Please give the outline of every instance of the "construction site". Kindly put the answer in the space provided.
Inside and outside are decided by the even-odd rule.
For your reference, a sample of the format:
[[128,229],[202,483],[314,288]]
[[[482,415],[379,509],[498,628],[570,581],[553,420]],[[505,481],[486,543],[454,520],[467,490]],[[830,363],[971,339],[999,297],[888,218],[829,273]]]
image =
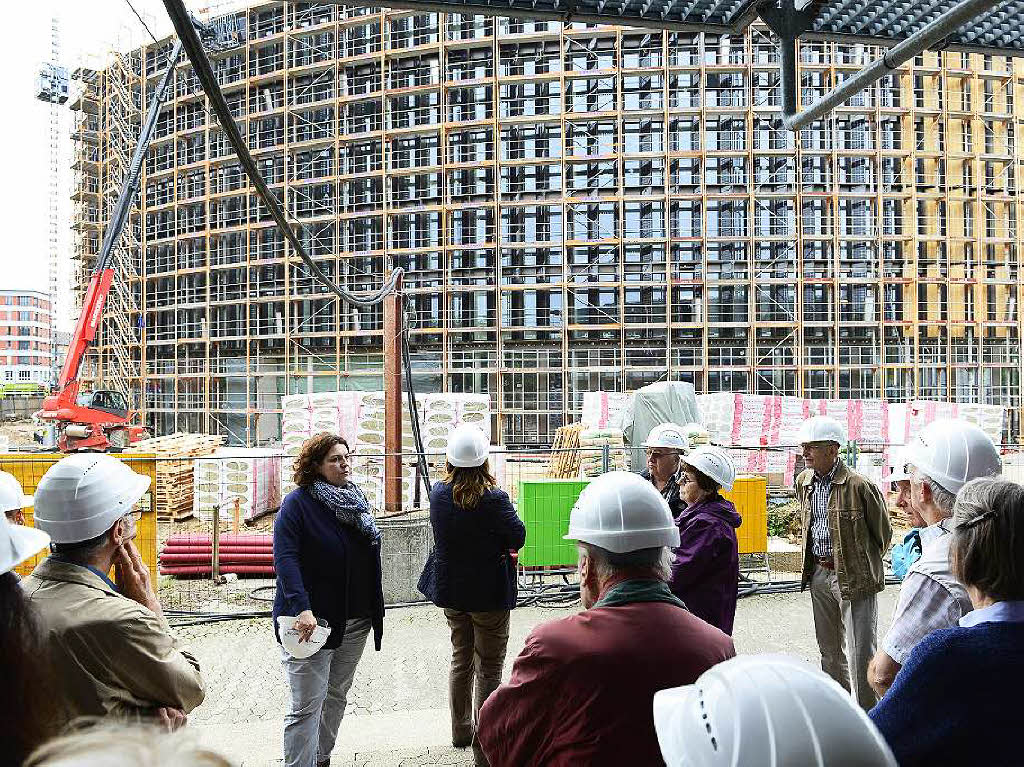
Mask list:
[[[1020,438],[1018,119],[1022,64],[1008,56],[926,51],[828,116],[795,134],[780,122],[778,49],[764,24],[730,36],[281,2],[255,6],[230,17],[244,37],[241,45],[212,59],[219,83],[267,183],[282,202],[310,254],[325,272],[353,291],[372,289],[394,267],[405,268],[406,315],[417,391],[488,394],[496,440],[507,445],[550,446],[557,428],[580,420],[586,392],[630,392],[655,381],[690,381],[698,393],[727,391],[819,399],[933,400],[1006,407],[1008,438]],[[127,392],[153,433],[222,433],[232,445],[274,445],[281,439],[281,398],[288,394],[382,389],[382,313],[343,305],[299,265],[251,188],[188,63],[181,63],[148,152],[140,194],[117,252],[117,279],[83,377]],[[114,55],[105,71],[77,70],[74,228],[83,290],[152,92],[165,69],[171,39]],[[806,103],[878,56],[880,48],[815,41],[799,46],[800,91]]]
[[[905,447],[936,420],[954,418],[977,426],[999,450],[1003,477],[1024,483],[1021,274],[1024,60],[997,13],[934,36],[958,3],[927,11],[900,0],[871,23],[856,23],[858,1],[813,3],[802,34],[778,16],[804,8],[741,2],[619,2],[617,21],[605,1],[510,0],[508,9],[444,0],[408,0],[393,8],[308,2],[220,2],[192,16],[187,37],[167,2],[177,33],[67,67],[68,89],[42,98],[72,112],[72,297],[78,322],[55,385],[34,405],[4,406],[0,462],[29,495],[63,454],[109,451],[152,483],[140,502],[137,545],[168,619],[218,679],[192,721],[201,738],[245,765],[278,764],[280,717],[287,706],[268,615],[275,596],[274,524],[284,499],[295,489],[297,457],[311,438],[326,431],[346,438],[352,474],[380,525],[384,596],[397,640],[355,684],[349,705],[362,728],[345,724],[336,765],[469,765],[474,757],[447,747],[443,692],[430,681],[447,661],[444,617],[427,603],[417,581],[434,547],[429,496],[448,464],[449,437],[470,424],[487,437],[490,470],[527,528],[515,565],[519,595],[505,673],[533,625],[579,608],[577,544],[562,537],[584,487],[610,471],[647,468],[646,438],[664,421],[686,430],[689,447],[720,447],[739,475],[726,497],[743,516],[735,537],[742,575],[736,647],[740,652],[787,651],[813,661],[817,648],[798,590],[804,543],[795,483],[806,463],[802,426],[817,415],[835,419],[844,433],[839,455],[885,494],[897,544],[914,526],[889,494],[906,466]],[[880,60],[887,70],[853,92],[837,95]],[[898,594],[887,558],[884,624]],[[880,32],[902,12],[912,15],[901,33]],[[228,725],[254,733],[244,744],[224,735]],[[46,557],[43,550],[17,569],[25,577]],[[919,33],[941,43],[909,49]]]

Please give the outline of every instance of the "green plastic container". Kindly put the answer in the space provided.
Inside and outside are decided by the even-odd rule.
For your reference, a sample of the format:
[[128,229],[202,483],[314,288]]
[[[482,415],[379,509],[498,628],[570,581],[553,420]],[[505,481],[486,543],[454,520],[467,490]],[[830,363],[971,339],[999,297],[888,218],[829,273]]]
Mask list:
[[577,551],[575,542],[562,539],[567,532],[570,512],[583,488],[589,484],[589,480],[564,480],[552,479],[524,481],[519,482],[518,512],[527,529],[526,543],[519,555],[519,564],[526,566],[559,565],[575,566],[577,560]]

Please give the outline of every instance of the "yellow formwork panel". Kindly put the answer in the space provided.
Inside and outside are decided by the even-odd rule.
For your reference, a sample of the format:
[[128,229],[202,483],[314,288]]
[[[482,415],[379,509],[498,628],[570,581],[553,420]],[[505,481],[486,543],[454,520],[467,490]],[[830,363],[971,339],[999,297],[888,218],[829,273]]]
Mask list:
[[[115,455],[137,473],[149,476],[151,480],[150,488],[134,509],[143,513],[137,525],[137,534],[135,543],[143,560],[149,568],[154,589],[157,582],[157,522],[152,491],[155,486],[156,461],[154,455],[133,455],[121,457]],[[0,470],[9,472],[16,477],[27,495],[32,495],[45,471],[65,455],[57,453],[11,453],[0,455]],[[27,576],[48,553],[45,548],[18,567],[16,572]],[[25,509],[26,524],[34,526],[33,508]]]
[[741,476],[736,478],[732,491],[722,491],[721,495],[732,502],[741,516],[742,522],[737,531],[738,550],[740,554],[763,553],[767,551],[767,478],[762,476]]

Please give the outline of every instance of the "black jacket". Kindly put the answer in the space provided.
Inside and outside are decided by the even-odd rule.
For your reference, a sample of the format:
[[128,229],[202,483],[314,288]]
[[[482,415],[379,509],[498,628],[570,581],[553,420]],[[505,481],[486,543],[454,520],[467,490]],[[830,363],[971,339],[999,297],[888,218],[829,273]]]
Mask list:
[[433,486],[430,497],[430,517],[434,538],[434,546],[420,579],[419,590],[436,605],[471,612],[511,609],[516,605],[515,576],[509,561],[509,550],[519,550],[525,543],[526,530],[505,492],[496,488],[489,491],[474,510],[468,511],[454,504],[451,485],[439,482]]
[[274,528],[274,562],[277,579],[277,586],[272,615],[277,636],[277,618],[281,615],[296,615],[309,608],[316,618],[324,618],[333,629],[324,647],[332,649],[341,645],[348,616],[350,547],[360,546],[372,549],[361,560],[371,562],[372,572],[359,580],[370,587],[371,622],[373,626],[375,649],[380,650],[383,627],[384,606],[379,542],[372,544],[357,531],[338,522],[333,512],[301,486],[287,495],[276,518]]

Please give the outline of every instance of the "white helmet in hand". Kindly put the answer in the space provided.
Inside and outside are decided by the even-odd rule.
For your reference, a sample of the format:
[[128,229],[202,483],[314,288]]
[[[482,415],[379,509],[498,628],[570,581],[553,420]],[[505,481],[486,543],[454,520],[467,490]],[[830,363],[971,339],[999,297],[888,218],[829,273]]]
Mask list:
[[282,646],[293,658],[302,659],[310,657],[323,647],[332,631],[326,622],[319,618],[317,627],[313,631],[308,641],[300,641],[300,633],[293,627],[297,620],[296,616],[282,616],[278,616],[278,633]]
[[766,764],[797,767],[896,767],[897,763],[878,729],[844,689],[824,673],[797,659],[780,655],[746,655],[721,662],[701,675],[694,684],[655,692],[653,710],[658,742],[667,767],[704,767]]
[[595,478],[581,493],[570,514],[568,533],[563,538],[591,544],[615,553],[623,553],[664,546],[677,547],[680,542],[680,535],[666,501],[651,482],[632,472],[614,471]]
[[691,452],[683,459],[683,463],[702,473],[714,481],[726,491],[732,490],[736,477],[736,469],[727,452],[722,448],[711,446],[701,446]]

